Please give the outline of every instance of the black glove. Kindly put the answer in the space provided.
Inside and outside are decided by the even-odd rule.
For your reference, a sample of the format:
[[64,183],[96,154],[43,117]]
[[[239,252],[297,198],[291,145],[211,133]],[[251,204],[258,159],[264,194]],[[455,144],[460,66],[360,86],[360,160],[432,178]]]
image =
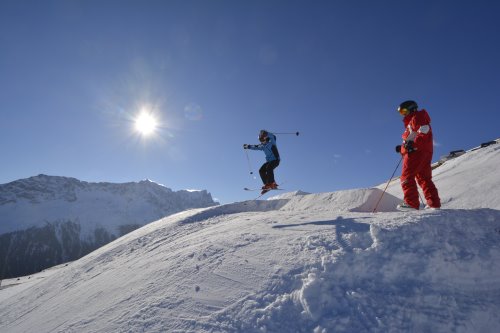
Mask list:
[[395,149],[397,153],[401,153],[401,145],[397,145],[395,148]]
[[251,148],[251,145],[247,144],[244,144],[243,147],[243,149],[247,149]]
[[411,141],[408,141],[406,142],[405,142],[404,146],[407,152],[407,153],[411,153],[417,150],[413,147],[413,143],[415,142]]

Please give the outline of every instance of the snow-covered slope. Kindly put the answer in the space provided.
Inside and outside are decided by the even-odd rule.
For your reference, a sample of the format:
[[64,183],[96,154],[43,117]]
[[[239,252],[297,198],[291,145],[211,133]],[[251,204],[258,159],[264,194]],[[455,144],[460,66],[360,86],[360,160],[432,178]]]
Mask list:
[[0,292],[0,326],[4,332],[337,332],[497,332],[500,321],[500,204],[488,197],[500,197],[500,175],[482,172],[481,177],[488,178],[488,192],[468,191],[451,178],[459,178],[472,189],[478,181],[478,169],[494,169],[500,161],[500,147],[492,146],[464,156],[462,163],[446,163],[439,168],[436,181],[445,205],[442,210],[401,213],[392,208],[398,199],[390,194],[384,196],[378,213],[370,213],[381,193],[381,189],[361,189],[329,193],[307,194],[299,192],[264,201],[250,201],[182,212],[151,223],[34,282],[28,287],[23,287],[25,279],[5,281]]
[[120,184],[83,182],[73,178],[40,175],[0,185],[0,278],[8,276],[18,276],[32,273],[57,264],[77,259],[97,248],[145,224],[174,213],[188,209],[212,206],[216,204],[209,193],[205,191],[175,191],[150,181]]

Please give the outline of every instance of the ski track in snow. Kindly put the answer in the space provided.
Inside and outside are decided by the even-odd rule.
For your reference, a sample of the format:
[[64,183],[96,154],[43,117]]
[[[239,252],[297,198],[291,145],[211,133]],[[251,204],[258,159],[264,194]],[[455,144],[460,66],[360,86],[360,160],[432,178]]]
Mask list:
[[[450,204],[444,209],[402,213],[394,211],[397,190],[393,185],[380,203],[379,213],[370,213],[381,193],[381,189],[362,189],[316,194],[296,193],[279,195],[271,200],[250,201],[182,212],[149,224],[68,265],[56,269],[28,285],[12,279],[3,282],[0,292],[0,326],[3,332],[321,332],[495,332],[500,326],[500,207],[499,177],[491,171],[500,161],[500,155],[496,146],[462,156],[445,164],[435,174],[442,198]],[[479,175],[488,177],[482,184],[488,191],[487,207],[480,205],[480,198],[467,198],[466,187],[479,196],[473,185]],[[450,174],[463,176],[459,181],[447,179]]]

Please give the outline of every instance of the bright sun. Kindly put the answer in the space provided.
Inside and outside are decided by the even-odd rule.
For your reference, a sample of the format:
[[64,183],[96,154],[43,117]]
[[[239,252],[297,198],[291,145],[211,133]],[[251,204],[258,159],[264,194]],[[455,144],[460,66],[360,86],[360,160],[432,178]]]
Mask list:
[[135,123],[135,129],[141,134],[145,136],[152,134],[157,129],[158,123],[157,121],[152,115],[145,112],[143,112],[136,118]]

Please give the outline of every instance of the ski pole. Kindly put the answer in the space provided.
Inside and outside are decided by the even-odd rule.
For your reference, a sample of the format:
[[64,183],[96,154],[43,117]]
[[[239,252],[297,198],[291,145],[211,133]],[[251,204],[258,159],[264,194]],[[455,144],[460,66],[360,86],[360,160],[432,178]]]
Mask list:
[[249,169],[251,176],[253,173],[250,161],[249,155],[247,150],[245,150],[246,155]]
[[403,156],[401,156],[401,158],[398,163],[388,182],[376,204],[375,207],[372,212],[373,213],[376,211],[380,202],[388,187],[388,186],[392,180],[394,176],[394,175],[399,167],[400,164],[403,158]]
[[418,192],[419,196],[420,199],[422,204],[425,205],[425,201],[424,201],[420,192],[421,191]]
[[276,133],[278,132],[272,132],[273,134],[282,135],[294,135],[299,136],[299,132],[298,131],[296,132],[282,132]]

